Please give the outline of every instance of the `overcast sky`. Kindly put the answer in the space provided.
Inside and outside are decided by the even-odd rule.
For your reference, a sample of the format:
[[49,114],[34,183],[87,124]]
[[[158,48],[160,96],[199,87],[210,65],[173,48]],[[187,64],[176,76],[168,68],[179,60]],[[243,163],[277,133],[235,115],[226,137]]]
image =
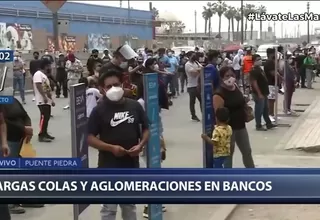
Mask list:
[[[175,14],[177,18],[184,22],[186,26],[185,32],[195,32],[195,19],[194,15],[197,10],[197,32],[204,32],[204,21],[201,14],[205,5],[206,5],[207,1],[153,1],[151,4],[159,10],[160,14],[164,12],[169,12]],[[244,4],[248,3],[256,5],[263,5],[267,7],[268,13],[285,13],[289,12],[294,13],[302,13],[307,12],[306,1],[244,1]],[[276,22],[276,35],[280,37],[286,32],[290,37],[298,28],[299,23],[301,34],[307,34],[307,22],[300,22]],[[130,1],[130,6],[135,9],[149,10],[149,1]],[[119,7],[120,5],[120,1],[80,1],[90,4],[114,6]],[[311,1],[310,4],[310,12],[319,12],[320,5],[320,1]],[[212,32],[218,32],[218,15],[213,17]],[[313,32],[315,28],[320,27],[320,21],[316,22],[310,22],[310,31]],[[240,7],[240,1],[225,1],[229,6]],[[227,31],[228,27],[228,23],[226,19],[222,18],[222,31]],[[273,26],[273,22],[264,22],[263,32],[267,30],[268,25]],[[259,30],[259,22],[254,22],[254,30]],[[123,9],[128,7],[128,1],[123,1],[122,5]]]

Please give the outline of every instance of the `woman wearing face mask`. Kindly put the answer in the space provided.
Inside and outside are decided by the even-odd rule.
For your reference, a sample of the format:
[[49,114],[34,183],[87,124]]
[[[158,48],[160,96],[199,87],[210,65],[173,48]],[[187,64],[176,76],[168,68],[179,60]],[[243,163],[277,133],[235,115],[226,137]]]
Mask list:
[[228,109],[230,114],[229,124],[232,128],[233,132],[231,140],[231,156],[227,159],[225,164],[225,168],[232,168],[232,159],[236,143],[242,155],[244,166],[247,168],[254,168],[255,166],[253,161],[250,143],[248,132],[247,133],[245,118],[246,114],[245,109],[246,105],[246,101],[242,93],[235,84],[236,80],[234,70],[230,67],[222,67],[220,70],[220,74],[221,84],[217,91],[214,93],[213,100],[213,106],[215,111],[220,108],[224,107]]

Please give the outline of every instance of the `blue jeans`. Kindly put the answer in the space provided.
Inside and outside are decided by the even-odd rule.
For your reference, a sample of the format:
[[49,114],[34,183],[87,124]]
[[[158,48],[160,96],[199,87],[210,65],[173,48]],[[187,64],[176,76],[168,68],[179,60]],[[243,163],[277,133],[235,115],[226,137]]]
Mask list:
[[[103,204],[100,212],[101,216],[101,220],[116,220],[116,217],[118,204]],[[121,209],[122,219],[125,220],[137,220],[136,211],[136,206],[133,204],[119,204],[119,205]]]
[[219,156],[221,157],[214,158],[213,161],[213,168],[224,168],[224,164],[227,158],[227,156]]
[[259,128],[262,126],[261,120],[262,116],[267,125],[271,124],[271,121],[269,117],[268,104],[268,99],[269,98],[265,97],[262,99],[261,100],[258,96],[254,94],[253,97],[255,103],[254,112],[256,124],[256,127]]
[[25,101],[25,92],[24,81],[24,77],[22,76],[14,76],[13,79],[13,85],[14,93],[13,93],[15,96],[15,91],[18,90],[19,90],[20,96],[22,101]]
[[9,156],[11,158],[18,158],[20,157],[20,153],[21,147],[22,145],[20,141],[18,142],[14,142],[8,141],[8,146],[10,151]]

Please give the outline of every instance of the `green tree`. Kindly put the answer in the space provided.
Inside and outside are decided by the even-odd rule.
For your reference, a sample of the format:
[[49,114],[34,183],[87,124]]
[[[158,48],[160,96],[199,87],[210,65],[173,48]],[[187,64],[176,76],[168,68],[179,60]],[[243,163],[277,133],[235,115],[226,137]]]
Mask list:
[[240,22],[242,19],[241,13],[241,9],[239,7],[238,9],[237,7],[236,12],[234,17],[237,23],[237,27],[236,29],[237,35],[236,40],[240,40],[240,30],[241,32],[240,27]]
[[[244,40],[247,40],[247,36],[248,24],[248,20],[247,18],[250,13],[254,12],[255,6],[252,4],[246,4],[243,9],[245,22],[244,33]],[[252,23],[252,30],[253,28],[253,21]]]
[[221,19],[222,15],[226,12],[227,8],[227,4],[223,1],[222,0],[218,0],[218,2],[213,4],[213,8],[214,10],[217,14],[219,18],[219,34],[221,37]]
[[213,9],[213,4],[209,2],[208,2],[206,6],[203,6],[202,18],[203,17],[205,21],[205,32],[206,34],[208,30],[209,36],[211,31],[211,26],[212,18],[215,12]]
[[234,39],[234,20],[236,12],[236,9],[233,7],[229,6],[225,12],[224,14],[228,21],[228,40],[230,41],[231,37],[230,39],[230,36],[232,32],[232,39]]
[[[262,5],[260,5],[258,9],[258,12],[260,15],[266,13],[267,11],[266,7]],[[262,20],[260,20],[260,39],[262,39],[262,35],[263,25]]]

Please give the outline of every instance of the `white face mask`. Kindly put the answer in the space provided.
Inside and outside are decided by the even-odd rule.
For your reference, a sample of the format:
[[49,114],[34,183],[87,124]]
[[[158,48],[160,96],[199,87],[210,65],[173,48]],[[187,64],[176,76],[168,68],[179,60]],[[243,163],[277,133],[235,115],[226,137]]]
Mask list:
[[128,67],[128,62],[123,62],[120,64],[120,68],[125,69]]
[[237,80],[233,77],[228,78],[230,79],[224,80],[224,84],[227,86],[231,86],[230,87],[234,85],[236,81]]
[[18,59],[18,57],[15,56],[14,59],[16,62]]
[[111,101],[115,101],[115,102],[120,100],[123,96],[124,95],[124,91],[123,88],[119,87],[114,87],[114,86],[107,91],[106,92],[106,97]]
[[218,57],[217,64],[219,64],[223,61],[221,60],[223,59],[219,58]]
[[173,54],[170,52],[169,51],[168,56],[172,56]]
[[45,55],[48,55],[50,53],[46,52],[45,51]]
[[95,71],[94,75],[97,77],[99,77],[99,72],[97,71]]
[[152,56],[147,56],[147,59],[152,58],[154,57]]
[[155,70],[159,70],[159,68],[158,64],[155,64],[154,67]]
[[292,58],[291,60],[290,58],[288,61],[289,64],[292,64],[293,62]]

